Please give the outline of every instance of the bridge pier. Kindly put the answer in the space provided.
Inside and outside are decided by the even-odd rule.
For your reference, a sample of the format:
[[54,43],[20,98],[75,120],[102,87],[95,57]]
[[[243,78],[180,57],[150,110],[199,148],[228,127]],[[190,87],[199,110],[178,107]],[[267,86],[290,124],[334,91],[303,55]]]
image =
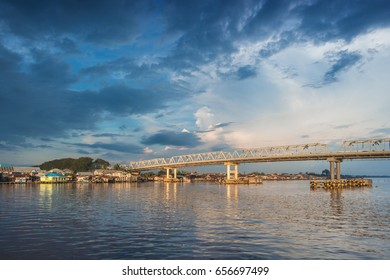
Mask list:
[[[239,164],[238,163],[230,162],[226,162],[223,164],[227,166],[227,182],[233,182],[238,181],[238,168]],[[232,168],[233,166],[233,170]]]
[[335,158],[328,158],[327,160],[329,161],[330,165],[330,180],[335,180],[335,176],[336,174],[336,179],[339,180],[341,179],[341,161],[343,160],[339,160]]
[[[175,167],[168,167],[164,168],[166,169],[166,177],[164,181],[178,181],[177,174],[177,168]],[[173,178],[170,177],[171,169],[173,169]]]

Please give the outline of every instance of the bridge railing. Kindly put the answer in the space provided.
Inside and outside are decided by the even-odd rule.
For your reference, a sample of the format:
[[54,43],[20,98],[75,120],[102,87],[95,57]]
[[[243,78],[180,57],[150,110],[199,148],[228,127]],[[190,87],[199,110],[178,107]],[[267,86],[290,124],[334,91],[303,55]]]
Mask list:
[[342,145],[344,153],[345,152],[370,152],[389,151],[390,149],[390,138],[385,138],[381,139],[376,139],[360,140],[356,140],[344,141]]
[[226,152],[222,151],[193,154],[175,156],[168,158],[159,158],[134,162],[130,162],[130,168],[133,169],[147,168],[156,166],[157,167],[171,166],[176,164],[180,165],[200,163],[208,163],[250,159],[256,159],[277,156],[286,156],[328,153],[328,145],[317,143],[309,143],[311,144],[295,145],[278,146],[250,149],[240,149]]

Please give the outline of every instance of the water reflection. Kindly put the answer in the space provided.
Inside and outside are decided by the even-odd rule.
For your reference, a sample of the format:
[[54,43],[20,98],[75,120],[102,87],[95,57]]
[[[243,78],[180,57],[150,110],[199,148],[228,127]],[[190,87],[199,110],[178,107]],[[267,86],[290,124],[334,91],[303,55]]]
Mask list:
[[[165,189],[166,200],[169,201],[173,200],[173,202],[176,202],[177,195],[177,191],[178,183],[176,182],[171,182],[173,183],[167,182],[164,183]],[[171,198],[171,194],[172,192],[173,198]],[[181,186],[183,185],[181,184],[180,184]]]
[[227,201],[229,204],[233,201],[234,202],[237,204],[238,202],[238,192],[239,186],[236,184],[233,185],[229,184],[224,187],[226,187],[226,191]]
[[243,185],[219,185],[208,183],[145,183],[36,185],[0,186],[0,258],[7,259],[191,259],[363,259],[369,258],[378,259],[390,258],[390,208],[388,204],[390,196],[390,181],[377,189],[317,191],[310,191],[308,183],[303,181],[290,182],[266,182],[262,185],[251,186]]
[[330,191],[330,206],[332,209],[332,213],[335,215],[341,216],[343,213],[343,201],[342,190],[340,189],[335,189]]
[[39,190],[39,198],[40,202],[39,204],[41,208],[46,209],[50,209],[52,205],[52,199],[53,187],[55,187],[51,184],[41,184],[38,186]]

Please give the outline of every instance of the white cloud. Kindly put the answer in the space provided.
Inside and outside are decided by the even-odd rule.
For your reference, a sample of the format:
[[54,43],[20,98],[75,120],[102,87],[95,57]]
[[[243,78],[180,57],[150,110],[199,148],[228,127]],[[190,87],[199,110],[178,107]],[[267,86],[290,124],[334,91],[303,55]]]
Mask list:
[[[390,29],[384,29],[356,37],[352,42],[336,41],[318,45],[306,43],[292,45],[267,59],[259,61],[254,57],[262,44],[258,42],[244,46],[230,59],[237,64],[256,63],[258,74],[255,78],[242,81],[230,80],[208,80],[208,86],[202,95],[196,97],[197,104],[208,104],[207,107],[201,107],[195,114],[197,127],[202,130],[209,129],[218,122],[233,121],[230,133],[214,131],[201,137],[205,141],[221,141],[221,134],[226,143],[234,147],[257,147],[284,144],[314,142],[328,142],[339,139],[368,138],[373,136],[369,133],[376,128],[389,126],[388,115],[388,105],[390,101],[388,77],[390,61]],[[362,57],[358,63],[337,73],[338,81],[318,88],[304,86],[310,84],[320,84],[325,74],[333,66],[327,55],[344,50],[351,52],[358,52]],[[229,72],[228,67],[224,71]]]
[[196,111],[194,115],[195,115],[196,119],[196,126],[201,130],[208,130],[212,128],[215,123],[215,119],[214,115],[210,109],[210,108],[207,107],[205,106]]

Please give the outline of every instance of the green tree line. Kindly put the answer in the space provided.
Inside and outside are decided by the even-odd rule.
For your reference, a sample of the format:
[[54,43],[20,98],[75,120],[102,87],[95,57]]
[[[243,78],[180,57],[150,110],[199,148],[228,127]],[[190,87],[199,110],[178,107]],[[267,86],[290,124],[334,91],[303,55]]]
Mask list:
[[80,172],[91,171],[97,169],[104,169],[111,165],[108,162],[102,159],[98,159],[94,160],[88,157],[81,157],[77,159],[69,158],[58,159],[50,161],[45,162],[38,166],[43,170],[50,170],[55,168],[62,169],[69,169],[75,172]]

